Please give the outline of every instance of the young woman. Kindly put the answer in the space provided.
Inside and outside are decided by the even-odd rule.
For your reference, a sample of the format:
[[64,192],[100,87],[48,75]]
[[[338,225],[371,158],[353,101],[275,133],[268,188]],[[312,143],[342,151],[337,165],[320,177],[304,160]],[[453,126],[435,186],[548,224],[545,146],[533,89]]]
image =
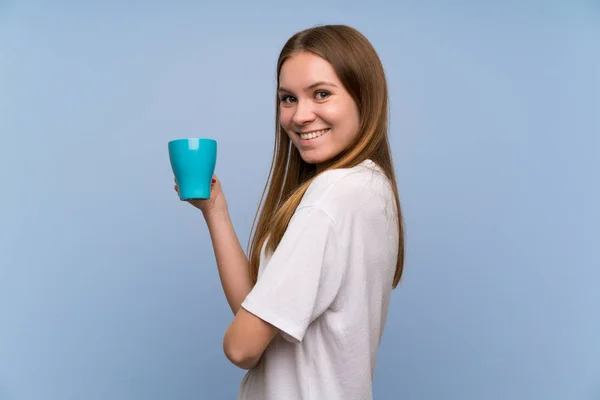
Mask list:
[[403,270],[404,248],[403,224],[388,137],[388,96],[385,74],[377,53],[367,39],[355,29],[340,24],[314,27],[296,34],[284,45],[277,65],[276,134],[273,162],[258,213],[248,259],[240,245],[229,216],[226,201],[219,180],[215,177],[210,199],[191,203],[202,211],[208,226],[224,291],[234,317],[224,336],[223,346],[227,358],[237,366],[249,370],[241,384],[239,399],[268,399],[363,400],[372,398],[372,380],[378,348],[386,320],[391,291],[398,284]]

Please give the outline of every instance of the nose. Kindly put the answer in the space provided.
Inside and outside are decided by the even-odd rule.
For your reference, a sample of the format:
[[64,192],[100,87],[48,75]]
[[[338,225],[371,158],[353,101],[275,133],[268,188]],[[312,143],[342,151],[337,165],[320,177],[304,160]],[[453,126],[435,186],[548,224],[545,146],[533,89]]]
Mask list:
[[311,122],[315,120],[315,114],[312,108],[312,102],[308,101],[298,101],[293,118],[293,123],[300,126]]

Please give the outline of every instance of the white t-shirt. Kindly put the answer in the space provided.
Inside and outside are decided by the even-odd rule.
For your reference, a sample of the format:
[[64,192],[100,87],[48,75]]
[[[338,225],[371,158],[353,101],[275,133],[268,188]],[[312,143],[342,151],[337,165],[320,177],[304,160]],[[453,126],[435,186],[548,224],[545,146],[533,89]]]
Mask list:
[[322,174],[311,184],[294,214],[276,251],[269,258],[262,252],[257,283],[241,305],[246,310],[277,327],[280,331],[266,349],[258,365],[246,373],[240,388],[238,400],[372,400],[372,380],[377,353],[387,316],[398,252],[397,216],[394,197],[389,181],[374,162],[368,160],[353,168],[332,170]]

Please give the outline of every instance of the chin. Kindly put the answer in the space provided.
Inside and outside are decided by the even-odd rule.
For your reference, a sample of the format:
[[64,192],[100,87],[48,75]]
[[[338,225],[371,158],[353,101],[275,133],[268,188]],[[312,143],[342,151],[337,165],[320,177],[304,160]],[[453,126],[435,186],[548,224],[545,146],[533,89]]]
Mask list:
[[299,154],[301,157],[306,163],[316,165],[320,164],[325,163],[333,158],[333,156],[318,154],[316,154],[312,152],[304,152]]
[[324,159],[321,157],[320,157],[313,155],[302,154],[302,152],[300,155],[303,161],[309,164],[317,164],[322,163]]

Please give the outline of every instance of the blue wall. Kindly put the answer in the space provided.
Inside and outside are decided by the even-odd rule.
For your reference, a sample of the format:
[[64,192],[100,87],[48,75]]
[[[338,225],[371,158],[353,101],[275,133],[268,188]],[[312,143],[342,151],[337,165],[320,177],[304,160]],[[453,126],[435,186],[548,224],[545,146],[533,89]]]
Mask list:
[[392,109],[392,141],[407,224],[408,252],[405,280],[395,292],[375,378],[375,399],[514,400],[600,399],[600,259],[597,240],[600,221],[600,6],[594,1],[451,2],[364,2],[360,1],[246,2],[237,4],[90,2],[3,1],[0,5],[0,378],[0,400],[234,399],[243,372],[226,362],[220,342],[231,315],[221,290],[207,232],[200,213],[175,198],[165,142],[182,136],[213,136],[221,143],[217,172],[222,180],[236,228],[245,246],[272,152],[275,63],[282,44],[295,31],[320,23],[347,23],[364,32],[378,49],[389,77]]

